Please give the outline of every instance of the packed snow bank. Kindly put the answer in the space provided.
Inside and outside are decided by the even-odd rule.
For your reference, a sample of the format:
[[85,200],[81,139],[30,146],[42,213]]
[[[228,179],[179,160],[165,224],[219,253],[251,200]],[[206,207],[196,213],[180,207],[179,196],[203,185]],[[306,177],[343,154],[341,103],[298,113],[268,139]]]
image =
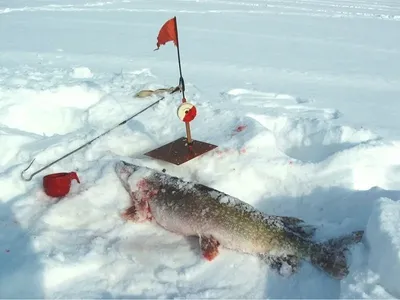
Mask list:
[[[354,246],[351,255],[352,264],[351,269],[351,273],[346,279],[341,282],[341,293],[340,298],[345,299],[353,298],[358,299],[396,299],[400,298],[399,278],[400,268],[400,229],[399,225],[400,213],[400,196],[399,192],[382,194],[382,191],[376,190],[372,193],[364,193],[363,200],[367,200],[366,197],[371,197],[372,201],[369,218],[366,222],[366,229],[364,237],[366,247]],[[360,204],[358,211],[366,210],[364,206]]]
[[369,268],[379,276],[379,284],[395,297],[400,297],[400,287],[399,283],[400,265],[400,203],[388,198],[380,198],[376,203],[374,207],[366,229],[366,237],[370,250],[368,262]]
[[81,84],[68,85],[62,84],[48,89],[17,87],[10,88],[2,90],[2,101],[0,105],[0,124],[7,127],[40,135],[50,136],[56,134],[65,134],[76,130],[84,126],[86,117],[82,112],[99,101],[104,93],[83,83]]

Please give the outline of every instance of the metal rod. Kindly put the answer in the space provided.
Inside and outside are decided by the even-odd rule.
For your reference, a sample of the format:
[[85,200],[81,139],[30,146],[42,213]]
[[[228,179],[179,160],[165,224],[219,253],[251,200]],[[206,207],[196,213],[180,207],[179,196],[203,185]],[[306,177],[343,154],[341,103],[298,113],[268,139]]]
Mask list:
[[180,55],[180,47],[178,31],[177,20],[176,15],[174,18],[175,24],[175,28],[177,44],[177,53],[179,69],[180,76],[179,83],[180,84],[182,93],[183,99],[185,99],[185,86],[183,77],[182,72],[181,62]]
[[31,174],[31,176],[27,178],[24,178],[23,174],[29,169],[35,160],[36,159],[33,159],[26,169],[24,169],[21,173],[21,178],[25,181],[30,181],[35,175],[51,166],[56,163],[69,156],[85,147],[89,145],[96,140],[105,135],[111,131],[122,125],[126,123],[130,120],[158,103],[166,97],[164,96],[160,98],[160,99],[141,110],[113,127],[96,137],[72,151],[63,156],[56,160],[46,165],[42,168]]
[[[181,88],[182,94],[182,101],[183,103],[186,102],[185,93],[185,85],[182,73],[181,61],[180,56],[180,47],[178,31],[177,20],[176,16],[174,17],[175,23],[175,27],[177,43],[177,53],[178,59],[179,71],[180,75],[179,84]],[[188,146],[192,145],[192,141],[190,125],[187,121],[186,124],[186,133]]]

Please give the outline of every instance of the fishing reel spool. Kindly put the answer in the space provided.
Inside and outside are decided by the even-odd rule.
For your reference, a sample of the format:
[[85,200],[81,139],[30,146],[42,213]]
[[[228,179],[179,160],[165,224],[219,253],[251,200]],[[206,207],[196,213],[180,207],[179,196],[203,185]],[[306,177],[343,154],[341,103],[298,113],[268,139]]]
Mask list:
[[188,102],[184,102],[178,107],[177,111],[177,115],[180,120],[186,123],[188,123],[194,120],[197,114],[197,110],[195,106],[192,104]]

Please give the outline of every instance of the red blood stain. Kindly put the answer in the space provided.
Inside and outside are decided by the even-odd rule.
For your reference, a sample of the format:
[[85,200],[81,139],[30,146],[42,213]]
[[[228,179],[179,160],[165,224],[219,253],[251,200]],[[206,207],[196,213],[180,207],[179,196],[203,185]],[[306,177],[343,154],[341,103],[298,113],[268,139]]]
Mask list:
[[216,150],[215,153],[216,153],[218,157],[221,157],[225,155],[223,154],[231,154],[239,152],[237,153],[241,154],[245,154],[247,150],[244,148],[242,148],[238,150],[236,149],[230,149],[220,150]]
[[215,251],[209,251],[203,254],[203,257],[209,261],[215,260],[214,259],[218,254],[218,250],[213,250]]
[[149,183],[144,179],[141,179],[137,184],[137,186],[142,195],[141,199],[139,200],[137,205],[138,205],[140,209],[146,211],[147,218],[146,219],[150,221],[154,219],[153,218],[150,207],[149,202],[153,196],[157,195],[159,191],[155,189],[152,189]]
[[240,132],[247,128],[247,125],[239,125],[235,130],[236,132]]

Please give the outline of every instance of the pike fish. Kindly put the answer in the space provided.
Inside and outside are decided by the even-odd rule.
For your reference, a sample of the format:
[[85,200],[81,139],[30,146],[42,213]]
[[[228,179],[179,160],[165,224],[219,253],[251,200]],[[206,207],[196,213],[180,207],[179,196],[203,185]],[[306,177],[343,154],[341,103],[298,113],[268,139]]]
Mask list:
[[220,247],[253,255],[260,257],[273,269],[283,276],[289,276],[298,271],[302,259],[308,261],[334,278],[339,280],[348,275],[349,271],[346,255],[349,246],[362,240],[363,231],[355,231],[343,236],[322,242],[313,241],[313,236],[317,228],[296,217],[268,215],[257,210],[250,205],[230,195],[198,183],[188,182],[174,176],[145,167],[128,163],[124,161],[118,161],[115,165],[115,171],[123,186],[130,196],[131,200],[130,206],[122,213],[122,217],[135,223],[152,222],[171,232],[185,236],[196,236],[199,240],[199,245],[203,257],[210,261],[218,257]]

